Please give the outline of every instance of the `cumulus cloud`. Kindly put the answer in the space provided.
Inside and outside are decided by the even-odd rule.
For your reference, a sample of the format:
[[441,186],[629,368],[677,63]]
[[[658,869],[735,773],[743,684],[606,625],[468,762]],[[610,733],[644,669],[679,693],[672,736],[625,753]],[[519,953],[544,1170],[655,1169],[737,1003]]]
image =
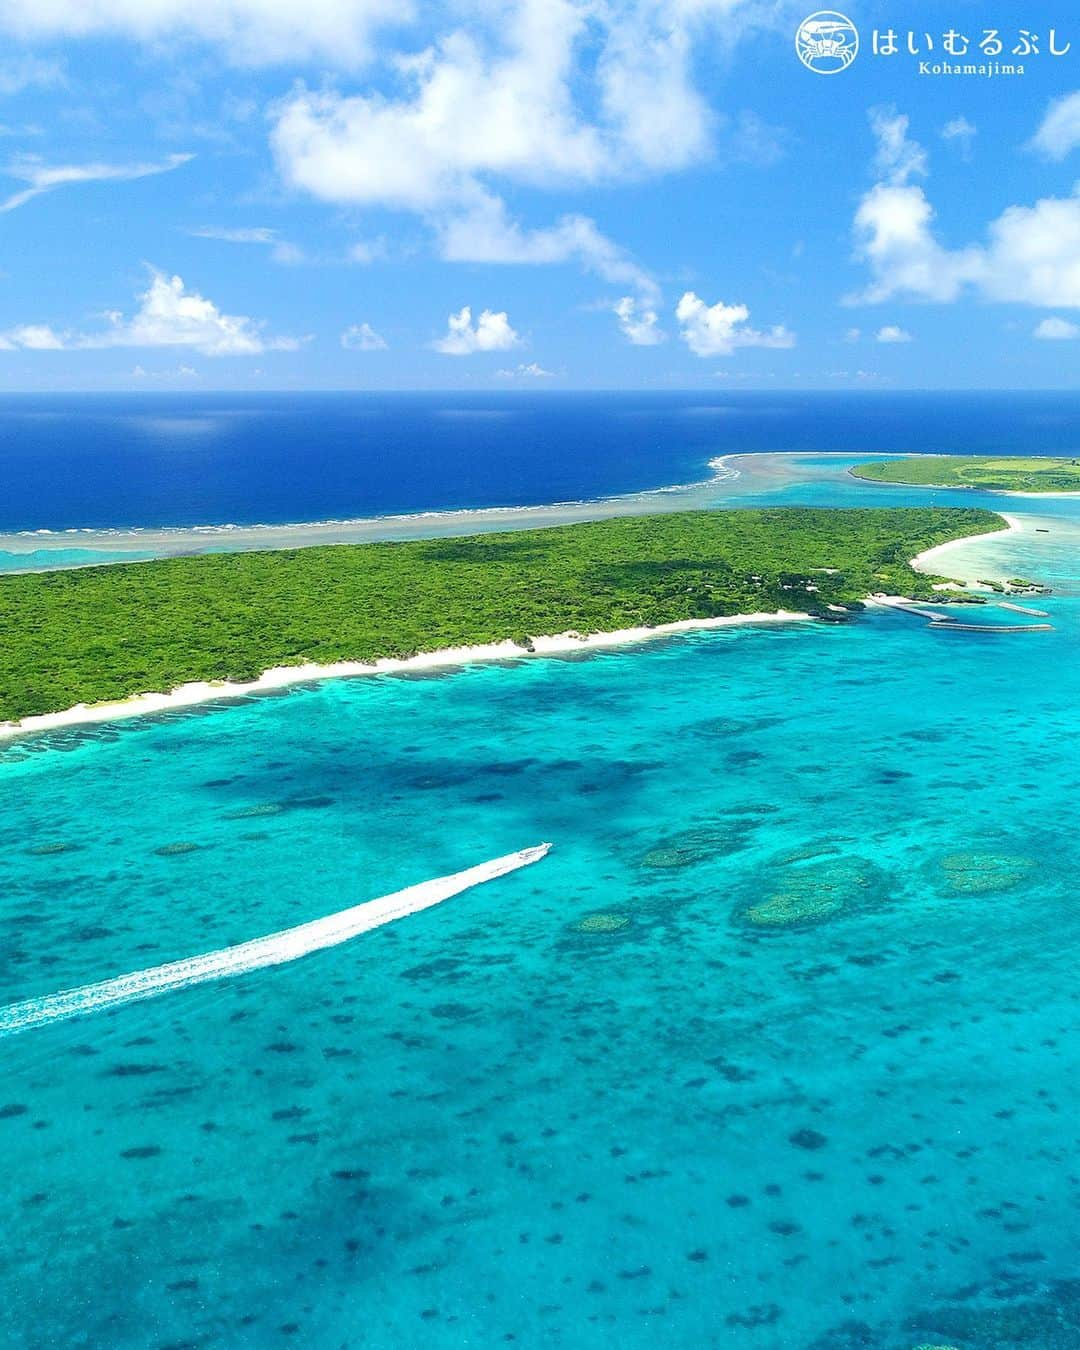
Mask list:
[[1080,144],[1080,92],[1074,92],[1052,100],[1040,125],[1030,143],[1031,148],[1049,160],[1061,161]]
[[470,306],[466,305],[458,312],[449,316],[447,334],[433,344],[436,350],[446,355],[463,356],[480,352],[505,350],[520,344],[521,339],[511,325],[506,311],[494,312],[488,309],[483,310],[474,325]]
[[[497,6],[486,0],[465,0],[453,11],[461,26],[437,31],[425,49],[392,59],[390,81],[377,91],[346,95],[332,88],[297,88],[279,102],[273,114],[272,149],[284,183],[329,203],[416,212],[435,231],[444,259],[465,261],[576,262],[607,280],[655,295],[652,280],[586,216],[565,217],[549,228],[528,230],[508,219],[502,195],[505,184],[550,190],[631,180],[678,170],[710,154],[718,130],[694,81],[694,45],[714,26],[730,45],[746,26],[774,19],[774,7],[751,0],[636,0],[606,5],[598,0],[521,0]],[[735,154],[750,136],[759,150],[767,137],[763,125],[748,115],[729,127]]]
[[379,94],[344,96],[333,90],[299,90],[281,103],[272,139],[279,167],[288,182],[325,200],[417,210],[468,202],[482,192],[481,175],[494,173],[537,184],[600,178],[604,165],[604,147],[597,128],[575,117],[566,78],[572,43],[585,27],[585,13],[564,0],[528,0],[508,17],[506,50],[490,52],[473,33],[457,29],[417,56],[399,58],[397,65],[403,92],[396,100]]
[[938,243],[931,232],[934,211],[921,187],[913,185],[894,185],[884,182],[874,185],[858,205],[854,223],[857,255],[868,263],[873,277],[864,292],[854,298],[861,303],[877,303],[898,295],[940,301],[954,301],[966,281],[971,280],[982,266],[977,249],[950,252]]
[[875,339],[878,343],[888,344],[907,343],[912,341],[912,334],[896,324],[883,326],[876,332]]
[[205,226],[187,231],[195,237],[236,244],[262,245],[268,247],[275,262],[291,264],[304,261],[303,251],[296,245],[281,239],[275,229],[264,227],[243,227],[239,228]]
[[680,336],[694,354],[702,357],[731,354],[738,347],[790,348],[795,345],[795,335],[783,326],[775,326],[766,331],[756,330],[748,325],[750,311],[746,305],[718,302],[709,307],[695,292],[689,291],[682,296],[675,311],[680,327]]
[[925,172],[925,155],[907,141],[907,119],[893,118],[885,126],[871,115],[879,143],[875,166],[886,175],[864,195],[856,211],[854,226],[857,256],[867,263],[872,276],[865,290],[850,299],[855,303],[877,303],[897,297],[952,303],[968,289],[992,301],[1059,307],[1080,306],[1080,192],[1064,198],[1043,198],[1031,206],[1011,205],[989,223],[985,242],[951,250],[938,240],[934,227],[935,212],[922,187],[906,181],[912,172]]
[[749,0],[643,0],[609,6],[572,0],[523,0],[496,8],[476,1],[459,9],[470,21],[440,34],[422,52],[397,56],[395,92],[345,96],[330,90],[296,90],[279,105],[273,143],[283,175],[293,184],[328,200],[419,209],[469,200],[492,174],[539,186],[602,181],[643,171],[670,172],[698,159],[709,151],[711,125],[707,104],[693,85],[693,40],[719,21],[729,41],[758,10]]
[[139,295],[140,307],[129,319],[118,312],[107,314],[111,327],[96,337],[86,339],[79,345],[150,347],[173,346],[189,347],[209,356],[246,355],[272,350],[296,350],[300,341],[292,338],[267,338],[262,331],[262,325],[247,317],[224,314],[213,302],[196,292],[187,290],[182,279],[154,270],[147,290]]
[[343,331],[340,339],[342,347],[351,350],[370,351],[385,350],[388,345],[384,338],[374,330],[370,324],[366,322],[351,325]]
[[658,313],[648,303],[631,296],[623,296],[612,306],[621,330],[630,343],[641,346],[653,346],[665,340],[666,335],[660,327]]
[[244,65],[315,60],[340,68],[360,65],[372,56],[372,39],[381,27],[409,22],[417,11],[415,0],[255,0],[215,0],[211,3],[193,3],[187,0],[8,0],[0,9],[0,31],[27,41],[106,37],[117,37],[157,45],[178,40],[194,40],[214,44],[236,63]]
[[23,205],[37,196],[63,186],[81,183],[109,181],[129,181],[168,172],[193,159],[193,154],[177,153],[159,162],[118,165],[99,162],[81,165],[49,166],[32,157],[24,157],[11,162],[3,172],[30,185],[0,203],[0,212],[7,212]]
[[27,324],[14,327],[0,334],[0,350],[24,349],[29,350],[63,350],[66,345],[65,335],[58,333],[49,325]]
[[1033,335],[1036,339],[1045,340],[1072,340],[1080,336],[1080,326],[1074,323],[1056,316],[1050,316],[1041,320],[1034,330]]
[[185,347],[210,356],[245,355],[298,349],[299,339],[266,337],[262,325],[246,317],[223,314],[214,303],[195,292],[187,291],[181,278],[154,271],[148,289],[138,296],[139,308],[129,319],[118,311],[107,312],[108,328],[94,333],[60,333],[46,325],[21,325],[0,334],[0,349],[56,350],[119,347]]

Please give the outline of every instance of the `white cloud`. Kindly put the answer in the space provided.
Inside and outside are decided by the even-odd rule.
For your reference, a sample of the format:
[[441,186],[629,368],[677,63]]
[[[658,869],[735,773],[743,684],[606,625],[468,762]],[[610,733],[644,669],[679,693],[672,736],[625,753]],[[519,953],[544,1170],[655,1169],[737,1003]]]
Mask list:
[[872,278],[864,291],[851,299],[855,303],[876,303],[897,297],[952,303],[968,288],[993,301],[1053,307],[1080,307],[1080,192],[1066,198],[1043,198],[1031,206],[1010,205],[988,225],[986,242],[951,250],[938,241],[934,231],[934,210],[922,187],[896,179],[898,165],[926,164],[920,149],[898,144],[893,130],[883,138],[880,123],[873,123],[880,140],[877,164],[887,175],[864,195],[857,209],[854,223],[857,255],[868,263]]
[[132,375],[139,379],[151,378],[158,379],[191,379],[199,377],[199,372],[193,367],[182,364],[174,369],[166,369],[154,371],[149,371],[138,362],[132,369]]
[[296,350],[299,341],[291,338],[266,338],[261,326],[250,318],[225,314],[211,301],[194,291],[187,291],[181,277],[153,271],[148,289],[139,295],[140,307],[129,320],[114,312],[108,316],[113,327],[98,337],[84,340],[83,345],[150,347],[169,346],[190,347],[208,356],[257,354],[269,350]]
[[97,162],[83,165],[47,166],[35,158],[24,157],[9,164],[4,172],[9,176],[25,182],[31,185],[0,203],[0,212],[11,211],[38,196],[62,186],[80,183],[108,181],[129,181],[168,172],[191,160],[194,155],[182,153],[171,155],[161,162],[118,165]]
[[1010,206],[989,227],[989,245],[985,252],[984,271],[979,279],[983,293],[995,300],[1044,306],[1080,306],[1080,194],[1067,198],[1044,198],[1030,207]]
[[8,56],[0,61],[0,96],[11,96],[31,87],[51,88],[65,84],[64,72],[59,62],[35,57],[29,54],[23,54],[16,56]]
[[890,344],[907,343],[912,341],[912,334],[896,324],[882,326],[875,335],[875,340],[879,343]]
[[722,162],[744,164],[767,168],[784,157],[789,134],[784,127],[768,123],[752,111],[744,110],[733,119],[723,119],[723,149],[721,153]]
[[499,378],[512,379],[522,378],[529,379],[541,379],[554,377],[555,372],[545,369],[535,362],[526,364],[522,363],[511,369],[500,369],[495,373]]
[[403,96],[395,100],[378,94],[343,96],[332,90],[299,90],[280,104],[271,140],[279,168],[288,184],[328,201],[423,211],[471,204],[483,195],[482,175],[497,174],[536,185],[600,179],[605,166],[604,144],[597,128],[575,117],[566,79],[573,41],[584,28],[585,14],[564,0],[525,0],[507,24],[507,51],[489,54],[473,34],[456,30],[419,55],[397,60]]
[[197,292],[187,292],[181,278],[153,271],[148,289],[139,295],[140,307],[129,320],[117,310],[105,314],[110,326],[103,331],[87,334],[58,333],[47,325],[21,325],[0,334],[0,350],[22,349],[33,350],[94,349],[113,347],[187,347],[209,356],[246,355],[275,350],[295,350],[300,344],[297,339],[264,337],[261,325],[246,317],[225,314]]
[[624,296],[615,303],[613,310],[618,320],[620,328],[630,343],[640,346],[648,346],[655,345],[665,340],[666,335],[659,326],[658,313],[648,303],[630,296]]
[[364,265],[372,263],[386,256],[387,252],[386,240],[380,237],[372,239],[355,241],[349,248],[347,252],[347,261]]
[[380,27],[408,23],[417,8],[411,0],[260,0],[126,0],[7,0],[0,10],[0,30],[22,39],[51,41],[73,38],[119,37],[158,46],[181,40],[197,40],[214,44],[239,65],[316,60],[337,67],[354,67],[372,57],[372,39]]
[[592,220],[581,215],[565,215],[552,227],[528,230],[509,219],[503,202],[486,194],[479,195],[467,210],[447,216],[438,227],[444,260],[509,264],[549,264],[576,260],[584,267],[613,284],[630,285],[646,296],[655,298],[658,293],[655,282],[626,252],[600,232]]
[[65,335],[58,333],[48,325],[28,324],[18,326],[0,334],[0,350],[24,349],[29,350],[63,350],[67,344]]
[[958,296],[965,282],[973,278],[982,265],[976,249],[950,252],[937,243],[930,228],[935,214],[921,186],[878,183],[862,198],[855,215],[856,251],[870,266],[873,279],[857,300],[866,303],[877,303],[898,295],[949,302]]
[[1052,100],[1042,121],[1030,143],[1031,148],[1050,160],[1061,161],[1080,144],[1080,92],[1074,92]]
[[714,140],[729,139],[731,156],[776,157],[776,133],[748,113],[715,138],[713,120],[694,82],[694,49],[714,27],[728,50],[746,27],[776,20],[776,6],[748,0],[525,0],[496,4],[489,0],[463,0],[451,11],[461,26],[437,31],[424,50],[390,59],[391,79],[375,91],[346,95],[331,88],[297,88],[275,107],[271,144],[284,183],[329,203],[403,210],[418,214],[434,229],[447,260],[497,262],[577,262],[607,280],[655,296],[654,282],[587,217],[569,216],[541,230],[526,230],[509,219],[500,193],[504,183],[548,190],[632,180],[676,171],[711,154]]
[[1034,330],[1033,335],[1036,339],[1047,340],[1070,340],[1080,337],[1080,327],[1076,324],[1056,316],[1050,316],[1041,320]]
[[370,324],[366,322],[351,325],[343,331],[340,339],[342,347],[350,350],[373,351],[386,349],[388,345],[384,338],[374,330]]
[[[582,64],[592,69],[597,92],[608,117],[628,122],[628,133],[662,159],[668,149],[667,134],[686,135],[690,124],[709,120],[693,84],[691,67],[697,41],[714,35],[723,40],[725,53],[750,29],[769,25],[786,31],[789,5],[770,0],[592,0],[499,0],[458,0],[452,5],[421,4],[415,0],[208,0],[7,0],[0,10],[0,32],[31,42],[82,38],[117,37],[145,44],[154,52],[171,52],[179,42],[196,41],[215,46],[225,58],[241,65],[311,61],[337,68],[354,68],[374,58],[375,49],[420,20],[424,37],[443,9],[471,33],[517,26],[523,10],[537,46],[564,11],[577,12],[588,26],[582,37]],[[652,106],[644,105],[639,94],[641,82],[648,82]]]
[[205,226],[187,232],[194,237],[203,238],[227,243],[261,245],[269,248],[274,261],[287,264],[298,263],[304,261],[303,251],[297,246],[280,238],[276,229],[264,227],[237,228]]
[[918,144],[907,137],[909,118],[889,105],[871,108],[869,114],[872,130],[877,142],[874,166],[880,178],[893,185],[904,185],[913,176],[925,176],[928,171],[926,152]]
[[192,236],[226,242],[242,244],[274,244],[276,237],[276,231],[266,227],[233,228],[206,226],[188,231]]
[[767,331],[759,331],[748,326],[750,311],[744,304],[727,305],[722,302],[709,306],[693,292],[689,291],[682,296],[676,308],[676,317],[680,325],[680,336],[697,356],[729,355],[738,347],[790,348],[795,345],[795,335],[783,326],[775,326]]
[[851,327],[846,330],[843,340],[847,343],[852,344],[859,342],[862,336],[861,329],[857,327]]
[[963,157],[968,159],[977,131],[977,127],[963,115],[959,115],[945,123],[941,129],[940,135],[943,140],[950,143],[955,142],[958,146]]
[[477,321],[473,325],[471,308],[467,304],[457,313],[449,316],[447,334],[432,345],[445,355],[462,356],[480,352],[505,350],[520,344],[521,339],[510,324],[506,311],[494,312],[487,309],[482,311]]
[[396,57],[397,92],[343,96],[332,90],[294,92],[279,105],[273,140],[279,165],[286,180],[326,200],[427,210],[441,204],[469,202],[491,174],[539,186],[601,181],[644,171],[670,172],[705,156],[710,148],[710,116],[692,76],[694,39],[715,23],[730,43],[760,9],[748,0],[645,0],[609,5],[579,0],[524,0],[498,6],[474,0],[461,6],[462,26],[439,33],[421,53]]

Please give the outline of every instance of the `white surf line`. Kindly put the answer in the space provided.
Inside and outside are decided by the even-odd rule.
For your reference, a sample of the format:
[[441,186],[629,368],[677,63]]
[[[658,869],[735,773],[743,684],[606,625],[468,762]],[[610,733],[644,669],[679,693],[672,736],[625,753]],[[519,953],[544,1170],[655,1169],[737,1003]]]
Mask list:
[[435,905],[459,893],[539,861],[550,851],[551,843],[544,843],[494,859],[451,875],[424,882],[319,919],[234,946],[73,989],[16,1003],[0,1010],[0,1037],[46,1024],[156,996],[166,992],[291,961],[350,940],[357,935]]
[[509,639],[486,644],[440,649],[406,658],[378,658],[367,662],[347,661],[325,664],[311,663],[266,669],[254,682],[198,681],[183,684],[166,693],[145,693],[114,701],[90,705],[80,704],[61,712],[30,715],[18,721],[0,721],[0,742],[24,735],[183,709],[206,703],[234,699],[326,679],[429,671],[466,666],[481,661],[506,661],[611,648],[688,632],[751,624],[757,625],[810,620],[806,612],[779,611],[674,621],[664,624],[583,635],[572,630],[561,634],[533,636],[528,649]]

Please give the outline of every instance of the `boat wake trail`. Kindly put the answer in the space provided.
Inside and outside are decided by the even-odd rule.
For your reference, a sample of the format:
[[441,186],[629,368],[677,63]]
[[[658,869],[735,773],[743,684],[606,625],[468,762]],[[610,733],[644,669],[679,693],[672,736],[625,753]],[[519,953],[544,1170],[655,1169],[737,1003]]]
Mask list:
[[478,865],[448,876],[433,879],[315,920],[244,943],[77,988],[23,1001],[0,1009],[0,1037],[202,983],[292,961],[311,953],[341,944],[362,933],[433,906],[461,892],[541,860],[552,846],[544,843]]

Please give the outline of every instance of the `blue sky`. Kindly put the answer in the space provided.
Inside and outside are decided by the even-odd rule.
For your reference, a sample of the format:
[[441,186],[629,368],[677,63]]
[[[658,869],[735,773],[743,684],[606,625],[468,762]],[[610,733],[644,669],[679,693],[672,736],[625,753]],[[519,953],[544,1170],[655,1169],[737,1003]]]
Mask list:
[[[449,4],[367,0],[7,0],[0,18],[0,389],[445,388],[1072,388],[1080,350],[1080,24],[1074,8],[981,3],[846,4],[862,44],[851,67],[825,78],[798,63],[793,37],[812,6],[769,0],[459,0]],[[875,56],[871,34],[893,29],[901,50]],[[923,71],[920,60],[978,67],[978,74]],[[971,39],[966,57],[943,51],[949,30]],[[1038,38],[1038,53],[1011,55],[1024,28]],[[995,59],[1024,73],[986,75]]]

